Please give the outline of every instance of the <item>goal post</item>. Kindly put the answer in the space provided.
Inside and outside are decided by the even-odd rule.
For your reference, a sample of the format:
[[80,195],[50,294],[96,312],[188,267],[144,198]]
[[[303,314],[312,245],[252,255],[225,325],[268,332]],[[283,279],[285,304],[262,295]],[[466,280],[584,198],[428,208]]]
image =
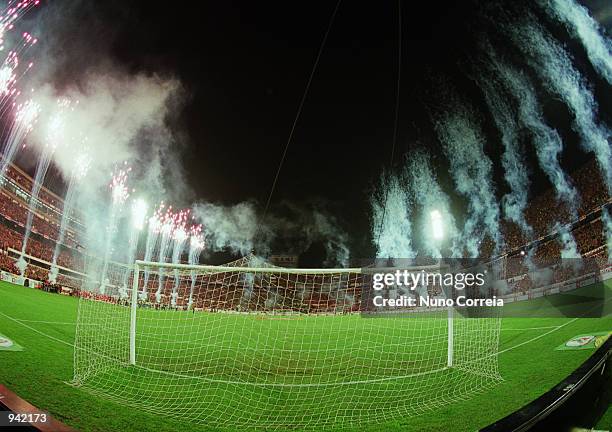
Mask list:
[[138,303],[138,282],[140,271],[140,266],[137,260],[134,265],[134,269],[133,273],[131,298],[130,313],[130,337],[129,341],[130,343],[129,347],[130,351],[129,356],[129,362],[132,366],[136,364],[136,318]]
[[453,348],[454,350],[453,344],[454,340],[453,319],[454,319],[453,314],[453,308],[448,306],[447,329],[447,337],[448,341],[447,348],[447,367],[453,367]]
[[[224,428],[291,429],[350,427],[394,419],[399,411],[414,415],[442,408],[455,400],[464,399],[500,382],[496,353],[500,326],[495,318],[468,318],[445,307],[418,310],[397,314],[361,314],[361,303],[367,300],[365,292],[370,269],[302,269],[280,268],[259,261],[243,260],[222,266],[191,265],[136,261],[132,267],[109,265],[103,295],[96,290],[96,283],[90,283],[91,292],[80,299],[75,346],[75,382],[84,390],[142,410],[174,417],[186,422]],[[121,283],[129,280],[127,290]]]

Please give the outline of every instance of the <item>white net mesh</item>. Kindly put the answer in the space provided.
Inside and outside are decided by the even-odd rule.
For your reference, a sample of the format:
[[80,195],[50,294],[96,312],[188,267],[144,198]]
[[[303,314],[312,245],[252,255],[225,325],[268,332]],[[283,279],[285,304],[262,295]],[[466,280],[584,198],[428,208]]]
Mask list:
[[[187,268],[140,265],[138,273],[138,307],[131,308],[131,283],[125,296],[122,285],[126,268],[110,265],[103,295],[93,286],[80,302],[75,353],[75,384],[93,393],[135,406],[140,409],[191,422],[216,426],[275,429],[343,427],[390,420],[401,414],[414,415],[441,407],[480,391],[499,381],[496,356],[499,333],[499,318],[463,318],[456,314],[450,325],[446,308],[366,319],[358,313],[365,276],[358,271],[335,270],[303,271],[263,266],[259,268],[243,267],[254,262],[246,260],[232,266]],[[130,364],[130,319],[133,308],[135,312],[135,364]],[[453,365],[448,366],[449,326],[452,330]]]

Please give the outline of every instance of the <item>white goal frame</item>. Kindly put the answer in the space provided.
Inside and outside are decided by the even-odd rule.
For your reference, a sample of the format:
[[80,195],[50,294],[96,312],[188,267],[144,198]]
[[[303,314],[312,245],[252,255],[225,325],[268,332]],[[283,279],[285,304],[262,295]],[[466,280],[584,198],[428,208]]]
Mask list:
[[[166,263],[138,260],[129,265],[110,264],[104,291],[99,281],[91,280],[84,284],[79,301],[75,347],[73,384],[86,392],[154,414],[161,414],[189,423],[220,427],[277,430],[357,426],[393,420],[399,410],[407,415],[420,415],[487,390],[502,381],[498,364],[500,317],[492,311],[478,314],[441,305],[372,308],[372,299],[382,293],[373,290],[374,275],[399,271],[437,273],[455,272],[446,262],[413,263],[340,269],[301,269],[277,267],[251,255],[221,266]],[[420,284],[416,289],[394,284],[383,291],[390,298],[419,298],[427,295],[447,300],[453,295],[443,285]]]
[[[131,297],[130,302],[129,358],[129,365],[136,365],[136,330],[139,286],[139,278],[141,267],[169,268],[187,270],[199,270],[219,272],[232,272],[238,269],[242,272],[265,273],[306,274],[363,274],[362,268],[324,269],[308,269],[276,267],[241,267],[202,265],[180,264],[136,260],[134,266]],[[448,328],[447,337],[448,342],[447,355],[447,368],[453,367],[453,345],[454,341],[453,320],[453,308],[449,306],[447,317]],[[424,266],[410,266],[404,268],[406,269],[423,269],[440,268],[440,265],[426,265]]]

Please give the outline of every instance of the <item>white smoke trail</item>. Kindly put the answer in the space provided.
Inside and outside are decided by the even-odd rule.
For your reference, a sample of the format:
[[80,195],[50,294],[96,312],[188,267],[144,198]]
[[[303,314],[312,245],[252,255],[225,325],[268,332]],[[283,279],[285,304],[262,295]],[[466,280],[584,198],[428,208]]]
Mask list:
[[[201,226],[195,229],[192,233],[190,237],[189,246],[188,263],[191,265],[199,264],[200,259],[200,255],[204,247],[204,242],[202,237],[200,233]],[[190,292],[189,296],[187,310],[191,309],[193,301],[193,295],[197,278],[195,270],[191,270],[190,275],[191,281],[190,288]]]
[[105,294],[106,287],[110,282],[107,278],[108,268],[111,256],[115,249],[114,239],[118,230],[118,222],[123,210],[123,206],[129,195],[127,184],[127,176],[131,169],[119,169],[113,177],[110,187],[111,196],[107,219],[104,251],[102,269],[100,276],[100,293]]
[[580,196],[568,177],[560,166],[559,158],[563,150],[563,144],[559,133],[546,124],[544,117],[533,86],[525,74],[516,70],[509,65],[492,56],[491,57],[491,66],[506,88],[514,98],[518,108],[518,115],[520,123],[529,130],[540,166],[549,179],[555,190],[558,199],[566,203],[573,216],[577,215],[577,208]]
[[574,0],[541,0],[541,2],[549,14],[565,24],[568,29],[577,37],[579,38],[586,51],[590,61],[599,74],[612,86],[612,41],[603,34],[598,23],[591,17],[587,8],[581,5]]
[[606,242],[607,247],[608,259],[608,263],[612,263],[612,217],[608,208],[602,206],[602,215],[603,235]]
[[256,250],[259,255],[267,255],[272,248],[282,248],[280,253],[290,253],[299,254],[307,250],[315,242],[322,243],[326,253],[325,265],[336,266],[345,266],[349,260],[348,237],[335,218],[328,213],[323,204],[298,206],[287,202],[281,203],[277,214],[269,213],[264,221],[259,215],[254,202],[244,202],[227,206],[210,203],[198,203],[193,206],[193,217],[205,227],[203,233],[207,251],[230,251],[235,254],[246,255]]
[[453,257],[460,255],[459,237],[454,218],[450,209],[450,199],[442,190],[432,169],[428,155],[422,151],[412,152],[408,157],[405,171],[411,194],[415,203],[420,206],[422,210],[421,219],[419,224],[423,238],[424,253],[428,256],[435,258],[441,258],[441,245],[442,239],[436,237],[432,227],[431,213],[437,211],[441,214],[444,240],[450,243],[451,253]]
[[22,144],[25,138],[32,129],[38,117],[40,110],[40,106],[31,100],[29,100],[24,103],[17,106],[15,116],[10,125],[7,137],[2,151],[3,156],[0,160],[0,178],[4,178],[8,167],[12,162],[18,149]]
[[24,236],[22,242],[22,246],[20,259],[18,261],[18,266],[22,276],[24,275],[26,266],[24,266],[25,260],[23,259],[27,249],[27,245],[31,232],[33,220],[38,204],[38,198],[47,172],[50,165],[57,142],[53,142],[54,138],[51,138],[38,158],[33,184],[28,203],[28,212],[26,220]]
[[[156,214],[149,219],[145,248],[144,261],[151,262],[157,247],[157,246],[160,235],[161,222]],[[150,272],[148,265],[144,270],[143,287],[139,296],[141,300],[146,299],[147,295]]]
[[541,78],[545,86],[552,92],[560,96],[574,115],[573,126],[581,139],[581,144],[585,151],[593,153],[597,160],[609,192],[612,193],[612,151],[608,142],[610,133],[607,128],[597,123],[598,105],[582,76],[574,67],[568,53],[537,23],[533,17],[529,17],[509,30],[515,43],[523,52]]
[[[160,244],[158,256],[158,262],[165,263],[168,257],[171,250],[172,242],[172,235],[173,225],[172,221],[168,219],[162,223],[160,237]],[[156,302],[159,303],[161,299],[161,293],[163,288],[164,280],[164,268],[160,267],[158,270],[158,287],[155,296]]]
[[133,265],[136,258],[137,250],[141,231],[144,227],[146,218],[147,206],[144,200],[141,198],[133,201],[131,219],[128,226],[129,236],[129,240],[126,255],[126,267],[123,273],[123,279],[119,291],[121,298],[126,298],[128,291],[128,278],[134,273],[133,269]]
[[484,139],[478,123],[471,109],[457,100],[449,110],[441,114],[435,125],[437,133],[444,146],[447,157],[450,163],[451,173],[455,184],[456,190],[468,200],[468,215],[463,229],[462,242],[469,256],[473,258],[478,257],[480,246],[485,234],[489,235],[495,246],[494,254],[503,246],[499,226],[499,208],[495,197],[492,179],[492,162],[484,152]]
[[373,195],[370,202],[372,210],[372,234],[377,250],[376,254],[377,258],[413,258],[417,255],[412,246],[411,203],[407,188],[403,186],[399,177],[393,174],[383,174],[378,190]]
[[581,257],[575,240],[573,236],[569,230],[567,225],[562,225],[557,222],[554,228],[559,234],[559,240],[562,246],[561,255],[561,259],[573,259]]
[[[172,254],[172,263],[176,264],[180,263],[181,257],[187,241],[188,237],[187,233],[183,227],[180,227],[175,230],[173,237],[174,239],[174,244]],[[174,282],[173,289],[171,295],[171,306],[176,306],[178,294],[178,290],[180,282],[180,273],[178,269],[174,269]]]
[[533,236],[533,229],[525,219],[525,211],[528,201],[529,180],[528,173],[519,143],[519,130],[516,117],[497,83],[489,76],[485,79],[482,75],[479,81],[479,85],[483,92],[487,104],[497,128],[501,134],[501,139],[504,150],[501,160],[505,173],[505,179],[510,187],[510,192],[501,199],[505,217],[518,225],[528,238]]
[[61,247],[65,239],[65,235],[69,224],[72,211],[74,207],[78,183],[76,182],[74,177],[70,178],[66,194],[64,198],[64,203],[62,211],[62,215],[60,225],[59,235],[55,245],[52,261],[52,263],[49,274],[49,280],[53,283],[57,282],[58,271],[57,262],[61,249]]
[[[66,145],[59,148],[66,147],[74,154],[72,164],[68,178],[66,194],[63,201],[63,205],[59,231],[53,254],[52,263],[49,273],[49,279],[52,283],[56,283],[58,272],[57,262],[66,234],[72,215],[73,210],[75,207],[78,189],[81,187],[81,183],[88,173],[92,161],[87,148],[87,138],[82,135],[76,136],[68,136],[63,132],[63,140],[68,141]],[[67,122],[64,120],[62,127],[63,131],[65,132]]]

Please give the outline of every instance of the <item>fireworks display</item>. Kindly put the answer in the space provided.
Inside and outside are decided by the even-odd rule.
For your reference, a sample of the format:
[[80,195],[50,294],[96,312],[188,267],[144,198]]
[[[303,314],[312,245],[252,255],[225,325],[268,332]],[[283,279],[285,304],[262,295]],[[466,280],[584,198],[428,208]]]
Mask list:
[[129,196],[129,190],[127,184],[128,175],[131,171],[131,167],[125,167],[117,170],[111,177],[110,187],[113,206],[118,206],[122,205],[126,201]]
[[[300,220],[259,227],[256,208],[247,202],[224,208],[208,203],[194,204],[192,210],[179,210],[159,199],[174,199],[161,178],[168,153],[145,148],[150,134],[165,119],[168,97],[178,85],[174,83],[105,71],[91,80],[60,85],[50,79],[32,87],[28,79],[38,71],[34,46],[46,42],[22,27],[20,19],[40,1],[10,1],[0,12],[0,118],[3,122],[1,177],[22,153],[36,161],[36,174],[27,198],[29,206],[19,268],[25,275],[28,238],[41,206],[38,197],[50,166],[56,166],[67,185],[54,253],[49,272],[52,282],[57,279],[59,253],[78,237],[88,258],[84,271],[103,294],[107,285],[109,263],[131,266],[136,260],[197,264],[205,247],[210,251],[229,250],[243,254],[253,251],[262,232],[273,239],[280,224],[308,238],[302,251],[313,245],[313,239],[323,244],[327,253],[335,256],[334,264],[346,264],[349,255],[346,234],[321,213],[314,212],[311,223]],[[481,115],[459,90],[455,98],[446,93],[448,109],[442,105],[433,115],[433,128],[449,166],[450,184],[443,188],[428,153],[412,152],[405,161],[410,175],[403,173],[386,177],[372,203],[373,238],[379,256],[441,255],[444,241],[452,254],[478,256],[486,237],[493,239],[496,254],[505,245],[499,227],[503,217],[516,221],[529,236],[530,228],[525,223],[529,186],[528,172],[520,168],[526,152],[517,142],[523,133],[531,141],[539,168],[549,179],[560,201],[568,204],[574,217],[581,197],[560,162],[567,146],[562,133],[549,123],[537,88],[558,98],[572,114],[571,124],[585,153],[592,153],[600,168],[609,192],[612,188],[612,166],[607,124],[588,81],[565,47],[545,26],[529,15],[500,29],[501,34],[523,54],[524,65],[512,65],[490,41],[475,81],[495,125],[480,124]],[[583,10],[571,2],[550,2],[548,13],[560,21],[582,42],[597,72],[609,82],[609,61],[603,50],[605,42]],[[506,152],[500,168],[509,190],[499,206],[493,168],[497,161],[488,153],[487,132],[490,125],[498,129]],[[451,197],[465,201],[467,214],[455,216],[451,211]],[[160,267],[155,296],[158,303],[163,295],[165,275]],[[145,270],[142,296],[147,299],[149,272]],[[430,237],[435,240],[429,248],[417,244]],[[176,304],[177,271],[171,302]],[[144,198],[131,200],[136,189]],[[534,73],[522,73],[522,66],[529,68]],[[570,250],[571,242],[565,241],[563,246]]]
[[[97,172],[100,166],[100,157],[116,156],[97,144],[106,135],[95,129],[95,144],[88,135],[91,130],[88,107],[80,106],[78,100],[46,89],[23,88],[24,79],[33,68],[35,62],[29,58],[30,48],[38,43],[38,38],[28,31],[18,30],[20,18],[39,4],[38,0],[10,1],[0,12],[0,116],[6,124],[2,138],[3,146],[3,157],[0,163],[0,176],[5,176],[9,167],[29,141],[39,141],[27,152],[37,152],[36,173],[29,199],[29,207],[19,268],[24,276],[27,264],[25,259],[29,236],[39,203],[38,199],[49,167],[55,160],[64,172],[67,187],[52,261],[49,266],[49,279],[55,283],[59,273],[58,259],[63,248],[67,246],[67,234],[71,226],[84,216],[83,209],[76,210],[80,200],[92,193],[91,186],[103,178],[99,172],[89,175],[93,164]],[[188,261],[192,262],[197,251],[198,258],[203,245],[200,227],[188,223],[189,210],[176,211],[162,203],[149,216],[147,203],[142,199],[133,200],[131,215],[126,219],[123,214],[123,208],[134,189],[129,186],[132,170],[130,162],[126,161],[116,165],[108,180],[108,205],[91,207],[96,225],[106,227],[93,235],[90,253],[100,261],[86,272],[93,281],[97,280],[100,292],[104,293],[108,282],[108,268],[111,261],[124,261],[130,266],[137,257],[152,260],[181,262],[184,253]],[[136,92],[136,99],[126,98],[126,105],[133,109],[135,103],[145,102],[149,111],[145,110],[144,120],[161,105],[149,101],[147,92],[152,89],[144,86],[141,93]],[[93,124],[94,128],[109,121],[109,116],[117,115],[115,122],[123,122],[123,116],[133,114],[116,109],[108,112],[106,119]],[[143,231],[144,249],[142,255],[138,255],[138,246]],[[127,248],[122,248],[120,244],[127,237]],[[163,102],[167,88],[158,101]],[[86,177],[94,183],[82,182]],[[78,231],[70,235],[83,235]],[[121,131],[119,138],[126,139]],[[36,137],[30,138],[35,129]]]

